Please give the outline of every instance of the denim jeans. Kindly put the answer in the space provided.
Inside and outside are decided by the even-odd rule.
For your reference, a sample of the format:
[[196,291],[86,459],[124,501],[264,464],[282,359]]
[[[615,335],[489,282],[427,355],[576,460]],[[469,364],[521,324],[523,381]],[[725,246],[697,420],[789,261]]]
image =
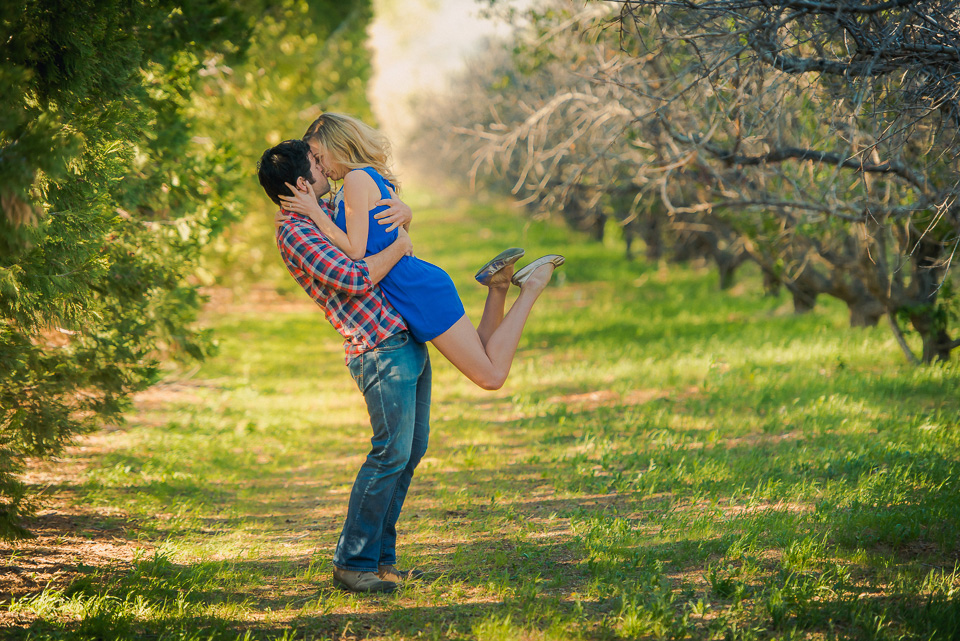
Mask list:
[[413,340],[405,330],[382,341],[376,348],[351,359],[348,365],[350,372],[364,396],[373,432],[370,451],[360,469],[351,492],[346,520],[334,556],[334,565],[341,569],[355,571],[377,571],[379,565],[392,565],[396,563],[396,526],[415,468],[425,453],[428,445],[431,386],[431,368],[426,346]]

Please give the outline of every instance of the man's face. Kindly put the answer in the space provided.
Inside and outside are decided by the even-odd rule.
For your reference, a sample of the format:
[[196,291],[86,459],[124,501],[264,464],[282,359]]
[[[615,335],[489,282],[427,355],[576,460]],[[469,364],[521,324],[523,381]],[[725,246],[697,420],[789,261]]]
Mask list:
[[310,163],[311,175],[311,180],[316,194],[318,198],[327,194],[330,190],[330,185],[320,166],[317,154],[312,149],[308,154]]

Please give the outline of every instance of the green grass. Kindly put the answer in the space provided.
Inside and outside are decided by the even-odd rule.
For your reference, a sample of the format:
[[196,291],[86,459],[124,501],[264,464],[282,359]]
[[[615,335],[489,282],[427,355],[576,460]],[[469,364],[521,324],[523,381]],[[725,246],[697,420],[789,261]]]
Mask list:
[[80,507],[109,511],[143,551],[130,567],[85,568],[70,583],[6,605],[31,623],[5,631],[5,638],[134,639],[424,638],[429,639],[950,639],[960,635],[958,448],[960,369],[952,364],[915,369],[904,364],[887,328],[848,329],[844,307],[825,301],[815,314],[794,317],[787,299],[764,298],[758,275],[745,269],[740,286],[719,294],[716,275],[703,269],[626,262],[614,239],[602,246],[546,223],[529,222],[495,204],[418,196],[414,236],[419,255],[448,269],[476,321],[484,291],[470,280],[475,267],[508,244],[526,246],[529,257],[560,250],[569,259],[534,313],[507,386],[495,393],[479,391],[434,353],[434,409],[430,450],[417,475],[401,521],[401,565],[427,569],[430,579],[391,596],[355,596],[331,588],[330,562],[353,478],[369,439],[361,399],[344,367],[339,339],[316,309],[210,312],[206,318],[221,340],[220,355],[191,377],[171,380],[120,429],[100,438],[103,449],[62,488]]

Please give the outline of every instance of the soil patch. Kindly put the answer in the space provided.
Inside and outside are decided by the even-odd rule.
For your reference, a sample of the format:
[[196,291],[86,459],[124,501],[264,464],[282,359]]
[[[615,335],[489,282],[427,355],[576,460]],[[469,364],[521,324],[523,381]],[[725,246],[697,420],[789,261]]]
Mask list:
[[[64,589],[83,575],[123,572],[129,570],[135,559],[151,550],[149,544],[129,538],[135,531],[135,524],[113,511],[72,505],[59,494],[45,501],[46,507],[24,523],[34,537],[12,541],[0,541],[0,604],[4,605],[36,595],[48,588]],[[0,628],[16,625],[28,625],[34,620],[32,616],[12,612],[0,608]]]

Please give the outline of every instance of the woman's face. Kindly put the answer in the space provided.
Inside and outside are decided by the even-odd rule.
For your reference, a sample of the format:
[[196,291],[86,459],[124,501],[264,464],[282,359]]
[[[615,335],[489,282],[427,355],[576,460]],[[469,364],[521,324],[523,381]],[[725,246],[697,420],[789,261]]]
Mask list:
[[312,140],[309,144],[312,151],[315,155],[323,173],[328,179],[335,180],[341,180],[347,172],[347,168],[332,159],[328,151],[316,141]]

